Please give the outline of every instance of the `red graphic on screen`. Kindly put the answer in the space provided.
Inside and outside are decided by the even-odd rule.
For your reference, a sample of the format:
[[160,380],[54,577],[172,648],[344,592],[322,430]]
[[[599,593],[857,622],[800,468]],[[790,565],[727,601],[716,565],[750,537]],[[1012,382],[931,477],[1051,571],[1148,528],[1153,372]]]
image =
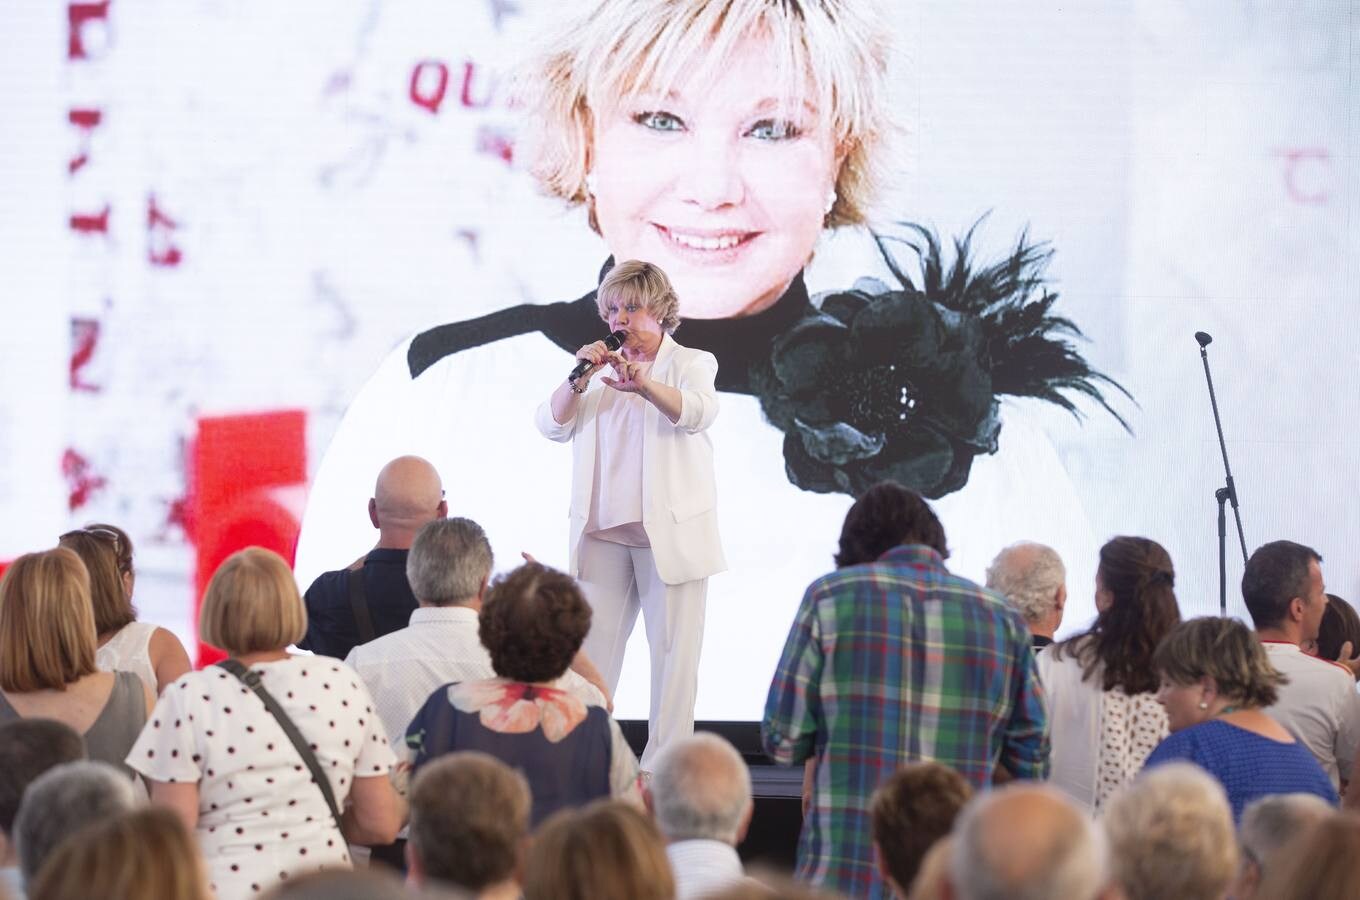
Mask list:
[[478,129],[476,152],[499,158],[508,165],[513,162],[514,143],[509,133],[488,127]]
[[67,448],[62,455],[61,464],[62,474],[66,481],[68,490],[68,509],[73,512],[86,505],[95,493],[107,486],[107,480],[95,472],[89,460],[72,448]]
[[1322,183],[1330,180],[1331,158],[1329,150],[1321,147],[1302,147],[1280,150],[1276,152],[1284,161],[1284,180],[1287,194],[1294,203],[1309,205],[1321,205],[1327,202],[1330,195]]
[[434,60],[425,60],[416,64],[412,71],[409,87],[409,94],[411,101],[433,114],[437,114],[446,94],[449,80],[449,71],[446,64]]
[[70,109],[68,113],[68,121],[80,130],[79,147],[77,154],[70,159],[68,165],[68,173],[72,175],[88,163],[93,129],[102,122],[102,111],[97,109]]
[[96,319],[80,317],[72,317],[71,324],[72,349],[69,365],[69,386],[73,391],[96,392],[101,390],[101,386],[85,380],[82,373],[93,357],[97,349],[101,327],[100,322]]
[[148,195],[147,215],[148,260],[152,265],[168,267],[178,266],[182,261],[183,255],[179,248],[172,242],[172,232],[179,227],[178,223],[164,212],[158,204],[155,195]]
[[[197,621],[198,608],[212,574],[229,555],[248,546],[262,546],[281,554],[291,565],[300,528],[300,507],[294,510],[280,498],[279,488],[302,489],[306,482],[306,412],[299,410],[282,410],[251,414],[200,418],[188,451],[188,489],[180,515],[196,551],[194,610],[193,621]],[[221,651],[199,642],[197,657],[200,667],[224,658]]]
[[98,23],[107,28],[107,22],[111,0],[102,0],[102,2],[73,2],[68,4],[68,60],[84,60],[90,58],[85,39],[85,29]]
[[489,82],[484,92],[485,96],[480,99],[473,98],[473,86],[480,68],[473,62],[469,60],[464,63],[460,101],[464,108],[484,108],[490,106],[495,96],[497,82],[495,78],[483,77],[482,82]]
[[71,214],[69,221],[69,227],[74,231],[84,234],[107,234],[109,229],[109,223],[111,212],[111,208],[107,203],[101,212],[90,214]]

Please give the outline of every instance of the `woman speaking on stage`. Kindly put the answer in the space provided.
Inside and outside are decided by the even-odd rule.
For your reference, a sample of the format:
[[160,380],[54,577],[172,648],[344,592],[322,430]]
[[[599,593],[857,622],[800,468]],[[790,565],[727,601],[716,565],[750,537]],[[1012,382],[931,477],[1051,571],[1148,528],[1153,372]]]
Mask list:
[[[679,323],[679,300],[666,274],[654,264],[629,259],[614,266],[597,292],[598,313],[611,332],[622,333],[617,351],[598,341],[579,348],[575,358],[588,365],[579,376],[565,380],[537,410],[536,425],[550,439],[573,444],[573,469],[570,504],[570,573],[580,581],[592,608],[592,624],[584,649],[603,671],[612,693],[617,687],[627,641],[641,610],[650,649],[651,681],[648,742],[641,761],[644,771],[661,747],[692,732],[708,577],[727,568],[718,534],[712,445],[707,430],[717,417],[716,358],[709,352],[683,347],[670,336]],[[609,369],[597,382],[594,374]]]

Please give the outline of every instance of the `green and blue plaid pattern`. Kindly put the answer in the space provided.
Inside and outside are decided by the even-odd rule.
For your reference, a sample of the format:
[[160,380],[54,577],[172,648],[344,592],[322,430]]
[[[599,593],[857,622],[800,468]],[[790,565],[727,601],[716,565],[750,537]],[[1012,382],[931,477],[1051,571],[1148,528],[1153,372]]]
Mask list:
[[1046,714],[1027,628],[1019,614],[998,596],[947,571],[939,554],[924,546],[900,546],[872,564],[848,567],[818,579],[808,588],[791,629],[768,696],[762,730],[765,749],[778,764],[795,765],[815,755],[818,759],[812,806],[804,822],[799,843],[797,876],[804,881],[859,897],[891,897],[874,866],[869,805],[873,790],[903,763],[933,760],[952,767],[978,788],[988,785],[998,763],[1019,779],[1041,779],[1047,776],[1049,753]]

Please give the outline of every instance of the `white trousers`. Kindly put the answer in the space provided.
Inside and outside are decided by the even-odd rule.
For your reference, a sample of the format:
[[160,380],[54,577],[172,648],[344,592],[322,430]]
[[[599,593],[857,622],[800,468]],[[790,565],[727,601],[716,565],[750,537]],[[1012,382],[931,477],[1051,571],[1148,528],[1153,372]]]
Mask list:
[[579,556],[581,585],[592,608],[592,625],[583,648],[603,674],[612,692],[617,690],[627,642],[641,610],[650,651],[651,679],[648,741],[640,765],[646,771],[654,755],[670,742],[693,733],[698,667],[703,634],[707,578],[669,586],[660,580],[650,547],[631,547],[599,540],[587,535],[582,538]]

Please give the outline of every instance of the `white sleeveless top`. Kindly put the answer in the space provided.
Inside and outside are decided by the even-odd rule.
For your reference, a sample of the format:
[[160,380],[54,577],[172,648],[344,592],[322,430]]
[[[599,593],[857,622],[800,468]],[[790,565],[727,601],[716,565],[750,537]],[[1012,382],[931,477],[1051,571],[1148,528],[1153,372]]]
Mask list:
[[135,621],[123,627],[105,644],[96,650],[96,664],[103,671],[127,671],[138,675],[154,694],[159,693],[155,672],[149,656],[149,640],[158,627],[154,624]]

